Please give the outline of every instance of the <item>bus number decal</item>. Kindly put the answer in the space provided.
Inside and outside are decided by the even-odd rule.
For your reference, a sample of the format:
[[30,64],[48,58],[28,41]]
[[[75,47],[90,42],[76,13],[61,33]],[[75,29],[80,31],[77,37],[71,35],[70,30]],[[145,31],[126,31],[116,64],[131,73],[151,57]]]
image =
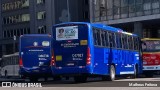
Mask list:
[[82,60],[83,58],[83,54],[72,54],[72,59],[75,60]]
[[39,60],[48,60],[46,58],[50,56],[47,54],[41,54],[39,55],[38,56]]

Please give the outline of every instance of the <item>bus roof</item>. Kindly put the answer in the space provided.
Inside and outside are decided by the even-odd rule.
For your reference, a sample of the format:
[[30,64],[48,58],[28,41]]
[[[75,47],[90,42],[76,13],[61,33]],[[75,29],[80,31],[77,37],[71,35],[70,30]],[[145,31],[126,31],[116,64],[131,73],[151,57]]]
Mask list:
[[87,22],[66,22],[64,23],[55,24],[54,26],[57,26],[65,24],[91,24]]
[[160,40],[160,38],[145,38],[141,39],[142,41],[147,40]]
[[134,34],[133,34],[125,31],[119,28],[117,28],[103,24],[90,24],[93,26],[99,28],[105,29],[111,31],[118,32],[129,35],[136,36],[138,35]]
[[19,55],[19,52],[17,52],[13,54],[3,55],[2,58],[4,57],[8,57],[15,56]]
[[106,30],[117,32],[118,32],[129,35],[136,36],[138,35],[134,34],[133,34],[122,30],[122,29],[109,26],[106,24],[95,23],[81,22],[64,22],[66,23],[62,23],[54,25],[55,26],[57,26],[65,24],[87,24],[94,27],[100,28]]

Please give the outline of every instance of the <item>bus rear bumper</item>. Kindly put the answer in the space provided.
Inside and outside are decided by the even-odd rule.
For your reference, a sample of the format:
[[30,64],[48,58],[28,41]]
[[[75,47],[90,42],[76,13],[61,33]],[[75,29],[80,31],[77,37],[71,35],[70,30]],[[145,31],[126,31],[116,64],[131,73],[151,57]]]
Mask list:
[[37,69],[29,68],[20,68],[20,72],[19,72],[21,76],[30,77],[32,76],[39,77],[52,76],[51,68],[47,67],[49,68],[35,68]]
[[67,76],[77,76],[85,74],[91,74],[91,69],[90,71],[89,67],[84,67],[86,66],[82,67],[52,67],[52,74],[54,75]]

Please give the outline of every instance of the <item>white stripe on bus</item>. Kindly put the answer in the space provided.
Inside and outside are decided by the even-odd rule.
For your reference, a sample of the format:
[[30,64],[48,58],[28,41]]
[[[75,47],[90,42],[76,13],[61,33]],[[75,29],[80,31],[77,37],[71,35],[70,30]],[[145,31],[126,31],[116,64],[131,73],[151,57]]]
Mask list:
[[120,72],[120,74],[134,74],[134,71],[127,71],[125,72]]

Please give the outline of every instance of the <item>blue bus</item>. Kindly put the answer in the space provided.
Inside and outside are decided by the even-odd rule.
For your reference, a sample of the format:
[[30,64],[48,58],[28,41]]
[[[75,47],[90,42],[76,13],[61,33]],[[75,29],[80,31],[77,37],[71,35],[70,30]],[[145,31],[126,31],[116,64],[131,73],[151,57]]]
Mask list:
[[86,82],[88,76],[96,75],[101,76],[102,76],[104,80],[108,80],[113,81],[115,80],[116,75],[131,75],[135,77],[139,74],[142,73],[142,62],[141,55],[140,40],[137,35],[123,31],[123,30],[109,26],[101,24],[97,24],[81,22],[67,22],[69,23],[64,23],[58,24],[53,26],[52,33],[53,42],[54,60],[53,58],[51,69],[52,67],[52,73],[55,75],[67,77],[69,76],[73,76],[75,82]]
[[44,77],[46,79],[50,76],[52,75],[50,65],[52,57],[51,42],[51,35],[45,34],[25,34],[27,35],[22,35],[20,38],[19,56],[19,62],[20,70],[19,72],[22,78],[24,78],[29,77],[30,81],[36,81],[39,79],[37,78]]

